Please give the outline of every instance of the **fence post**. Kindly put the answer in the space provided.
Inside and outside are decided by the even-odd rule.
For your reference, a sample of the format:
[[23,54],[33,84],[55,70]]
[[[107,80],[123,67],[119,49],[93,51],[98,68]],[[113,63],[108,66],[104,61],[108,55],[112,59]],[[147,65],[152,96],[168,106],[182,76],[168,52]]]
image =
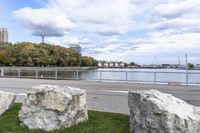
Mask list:
[[58,79],[57,70],[55,70],[55,80],[57,80]]
[[4,71],[1,67],[0,71],[1,69],[1,75],[0,76],[3,77],[4,77]]
[[186,67],[186,87],[188,84],[188,65],[187,54],[185,54]]
[[79,80],[79,71],[77,69],[76,74],[76,79]]
[[127,72],[125,72],[126,76],[126,82],[127,84],[128,77],[127,76]]
[[154,72],[154,84],[156,84],[156,79],[157,81],[156,76],[157,75],[156,72]]
[[186,71],[186,86],[188,86],[188,77],[189,79],[188,71]]
[[36,69],[36,79],[38,79],[38,69]]
[[21,74],[21,70],[19,68],[18,70],[18,78],[20,78]]
[[102,72],[100,70],[100,83],[102,80]]

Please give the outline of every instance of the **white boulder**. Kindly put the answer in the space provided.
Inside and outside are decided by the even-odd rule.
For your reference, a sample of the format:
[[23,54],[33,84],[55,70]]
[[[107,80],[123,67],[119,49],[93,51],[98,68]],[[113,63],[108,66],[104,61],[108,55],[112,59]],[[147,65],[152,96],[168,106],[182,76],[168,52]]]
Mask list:
[[16,96],[15,94],[2,91],[0,91],[0,116],[2,114],[11,107],[14,103]]
[[156,90],[149,90],[145,91],[130,91],[128,97],[128,101],[130,109],[130,132],[133,133],[200,133],[200,107],[196,107],[188,104],[182,100],[179,99],[169,94],[162,93]]
[[62,128],[67,128],[75,124],[88,120],[87,108],[86,105],[86,91],[82,89],[69,87],[64,87],[49,85],[39,85],[41,86],[37,86],[31,87],[31,88],[27,95],[27,96],[19,113],[19,118],[21,122],[21,125],[25,125],[26,126],[30,129],[40,129],[44,130],[49,131]]

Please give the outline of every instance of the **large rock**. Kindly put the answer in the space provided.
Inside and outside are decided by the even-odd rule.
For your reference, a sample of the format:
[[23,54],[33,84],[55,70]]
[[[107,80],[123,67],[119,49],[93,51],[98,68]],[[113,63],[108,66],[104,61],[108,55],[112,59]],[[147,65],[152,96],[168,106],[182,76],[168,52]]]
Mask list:
[[43,85],[39,86],[36,86],[32,87],[28,93],[27,97],[24,102],[22,107],[19,113],[19,118],[21,122],[21,125],[25,125],[26,126],[30,129],[40,129],[44,130],[49,131],[62,128],[66,128],[78,123],[81,122],[88,120],[88,117],[86,105],[86,94],[85,90],[76,88],[47,85]]
[[15,94],[6,92],[0,91],[0,116],[2,114],[11,107],[14,103],[16,96]]
[[130,132],[133,133],[200,133],[200,107],[195,107],[169,94],[162,93],[156,90],[150,90],[148,91],[133,91],[129,92],[128,99],[130,110]]

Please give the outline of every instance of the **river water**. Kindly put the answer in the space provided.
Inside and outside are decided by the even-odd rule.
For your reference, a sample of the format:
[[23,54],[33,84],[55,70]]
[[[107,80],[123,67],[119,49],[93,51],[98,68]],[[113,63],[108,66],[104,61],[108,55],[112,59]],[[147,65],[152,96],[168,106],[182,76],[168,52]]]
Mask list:
[[102,68],[104,69],[98,69],[97,72],[99,73],[93,72],[89,73],[86,75],[84,75],[84,78],[88,78],[90,77],[100,79],[103,81],[112,81],[125,82],[129,82],[144,83],[142,82],[149,83],[168,83],[166,84],[172,83],[176,83],[185,84],[187,81],[189,85],[190,84],[199,84],[200,82],[200,71],[198,70],[188,70],[188,72],[186,75],[186,70],[174,69],[110,69],[106,69]]

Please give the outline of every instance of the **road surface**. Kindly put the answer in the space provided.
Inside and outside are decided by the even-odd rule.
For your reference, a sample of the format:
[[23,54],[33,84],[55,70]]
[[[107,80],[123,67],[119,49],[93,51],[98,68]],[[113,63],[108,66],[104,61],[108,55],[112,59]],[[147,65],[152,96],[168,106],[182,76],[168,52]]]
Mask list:
[[141,90],[156,89],[162,92],[169,93],[188,102],[189,103],[198,106],[200,106],[200,87],[196,86],[184,86],[162,85],[141,84],[111,83],[107,83],[88,81],[83,81],[61,80],[52,80],[30,79],[25,79],[5,78],[0,78],[0,90],[5,91],[16,93],[18,94],[17,101],[22,102],[25,95],[28,91],[31,85],[32,86],[44,84],[56,85],[67,86],[71,86],[81,88],[86,90],[87,92],[87,98],[88,108],[94,110],[109,112],[113,112],[120,113],[129,114],[128,101],[127,97],[128,91],[133,90]]

